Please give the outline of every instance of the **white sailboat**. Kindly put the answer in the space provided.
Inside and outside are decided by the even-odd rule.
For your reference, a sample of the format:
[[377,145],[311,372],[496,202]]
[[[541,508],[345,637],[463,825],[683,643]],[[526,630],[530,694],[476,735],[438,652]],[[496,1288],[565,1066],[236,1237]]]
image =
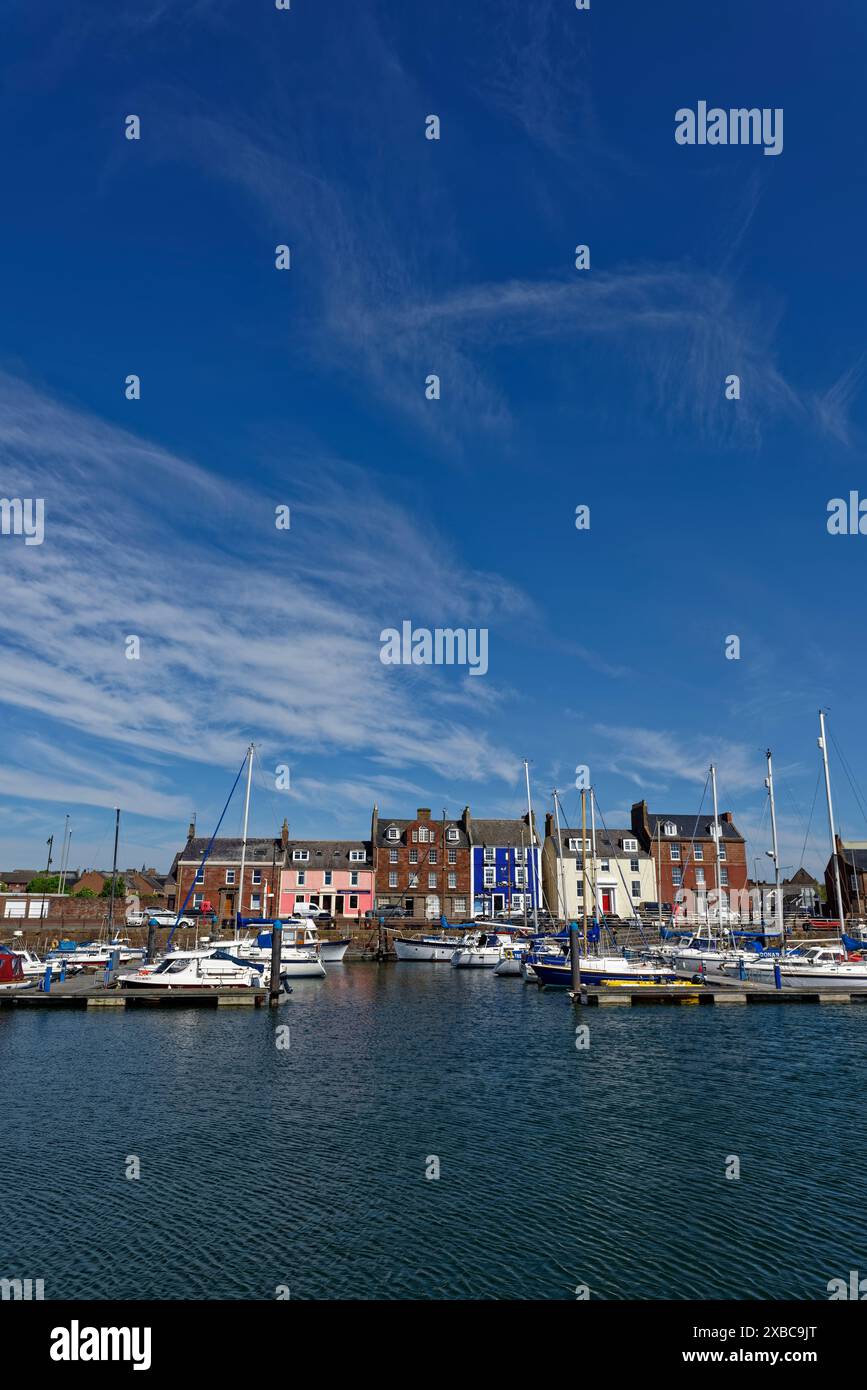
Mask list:
[[[779,956],[765,955],[741,967],[726,965],[722,971],[773,988],[792,990],[867,990],[867,961],[848,959],[843,942],[807,944],[790,951],[786,947],[774,811],[771,761],[768,753],[773,840],[774,848],[771,855],[775,863],[777,894],[776,908],[783,948]],[[831,852],[833,861],[838,923],[841,939],[845,933],[845,919],[842,901],[824,711],[819,711],[820,733],[818,742],[823,761]]]
[[513,947],[514,943],[511,934],[495,931],[480,931],[470,934],[463,944],[454,949],[451,958],[451,965],[457,968],[495,968],[503,958],[505,950]]

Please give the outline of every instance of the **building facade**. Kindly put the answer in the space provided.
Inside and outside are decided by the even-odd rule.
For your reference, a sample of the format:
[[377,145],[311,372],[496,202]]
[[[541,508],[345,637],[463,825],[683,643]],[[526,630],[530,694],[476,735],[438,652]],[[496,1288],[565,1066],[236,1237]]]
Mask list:
[[208,861],[201,868],[201,861],[209,843],[208,838],[189,838],[173,864],[172,875],[177,884],[176,897],[178,908],[182,907],[190,893],[188,907],[207,913],[213,912],[220,923],[229,923],[237,913],[246,917],[270,917],[274,915],[280,872],[283,866],[288,832],[284,822],[284,838],[247,838],[243,886],[241,882],[241,865],[243,842],[241,838],[215,838]]
[[546,835],[543,853],[543,881],[545,897],[552,913],[559,918],[576,919],[584,914],[584,861],[586,855],[587,917],[630,919],[646,906],[657,903],[657,885],[654,861],[632,829],[611,828],[606,831],[597,829],[594,849],[591,829],[587,829],[582,846],[581,829],[561,827],[559,850],[554,816],[546,815]]
[[473,819],[467,810],[466,818],[471,850],[471,910],[473,915],[489,917],[504,914],[515,917],[525,913],[531,916],[534,906],[542,907],[541,848],[535,822],[530,826],[529,813],[520,819]]
[[[867,912],[867,841],[845,841],[837,834],[835,841],[844,917],[863,917]],[[828,913],[832,916],[838,914],[834,868],[834,857],[830,857],[825,870],[826,901]]]
[[731,811],[719,814],[720,841],[717,849],[712,815],[650,813],[644,800],[632,806],[632,830],[640,845],[654,860],[657,887],[665,910],[679,910],[699,919],[716,916],[721,893],[724,913],[749,916],[747,857],[745,840],[734,824]]
[[369,841],[305,841],[289,841],[280,878],[279,915],[291,915],[299,904],[308,904],[327,910],[331,916],[359,918],[374,907],[374,876],[372,846]]
[[430,808],[418,808],[416,817],[410,820],[381,818],[375,805],[371,820],[371,840],[374,862],[376,908],[391,904],[402,904],[408,916],[434,921],[443,914],[452,919],[465,918],[471,909],[471,863],[469,829],[470,811],[466,807],[459,819],[434,820]]

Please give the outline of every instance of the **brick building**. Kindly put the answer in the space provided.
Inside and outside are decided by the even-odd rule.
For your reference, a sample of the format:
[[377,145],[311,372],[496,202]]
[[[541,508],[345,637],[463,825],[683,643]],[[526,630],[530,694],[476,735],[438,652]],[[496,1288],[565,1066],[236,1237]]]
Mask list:
[[430,808],[418,808],[416,817],[410,820],[381,818],[375,805],[371,820],[371,841],[374,858],[376,907],[394,903],[403,905],[410,916],[435,920],[443,913],[451,920],[465,918],[471,910],[472,879],[471,875],[470,812],[467,806],[458,820],[433,818]]
[[[844,917],[863,917],[867,911],[867,841],[845,841],[837,834],[835,843],[839,872]],[[833,857],[830,857],[825,870],[826,899],[829,915],[837,916],[837,904]]]
[[746,893],[748,882],[746,842],[734,824],[731,811],[719,814],[720,842],[718,856],[712,815],[650,813],[645,800],[632,805],[631,825],[640,845],[654,860],[657,888],[663,904],[690,903],[684,894],[691,894],[694,913],[699,919],[716,915],[717,894],[721,890],[724,896],[724,907],[736,913],[748,913]]
[[202,869],[200,863],[209,843],[208,837],[194,837],[195,826],[191,825],[186,844],[173,863],[171,876],[177,883],[176,895],[177,907],[181,907],[192,887],[188,907],[206,910],[209,903],[219,921],[229,923],[237,913],[249,917],[271,917],[288,844],[288,826],[284,820],[280,838],[247,838],[243,886],[240,881],[243,840],[239,837],[215,839],[209,858]]

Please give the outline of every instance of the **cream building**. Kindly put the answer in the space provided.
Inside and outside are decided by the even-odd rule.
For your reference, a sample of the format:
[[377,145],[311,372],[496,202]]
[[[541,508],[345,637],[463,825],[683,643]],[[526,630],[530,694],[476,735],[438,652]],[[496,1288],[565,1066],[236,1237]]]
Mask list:
[[[657,901],[655,864],[650,855],[641,849],[638,839],[631,829],[596,830],[596,853],[592,854],[591,831],[587,829],[585,843],[587,859],[587,917],[599,916],[629,919],[640,908]],[[546,819],[546,837],[543,850],[543,888],[548,909],[558,918],[580,918],[583,914],[583,855],[580,829],[561,828],[562,869],[557,849],[556,830],[550,813]]]

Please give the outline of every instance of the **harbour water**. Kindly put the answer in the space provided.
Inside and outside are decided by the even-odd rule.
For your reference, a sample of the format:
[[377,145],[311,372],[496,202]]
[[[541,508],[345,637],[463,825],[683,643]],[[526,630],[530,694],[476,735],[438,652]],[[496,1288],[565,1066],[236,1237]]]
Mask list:
[[[330,966],[326,982],[295,981],[292,1000],[278,1010],[0,1011],[3,1122],[0,1131],[0,1190],[4,1191],[0,1276],[44,1279],[46,1299],[500,1298],[574,1299],[580,1285],[597,1298],[827,1298],[827,1281],[867,1268],[867,1212],[861,1200],[867,1139],[867,1098],[859,1080],[867,1013],[858,1005],[574,1010],[566,997],[481,971],[456,971],[438,964]],[[575,1024],[589,1025],[589,1048],[576,1050]],[[738,1181],[724,1176],[732,1155],[741,1163]],[[125,1176],[135,1156],[141,1177]]]

